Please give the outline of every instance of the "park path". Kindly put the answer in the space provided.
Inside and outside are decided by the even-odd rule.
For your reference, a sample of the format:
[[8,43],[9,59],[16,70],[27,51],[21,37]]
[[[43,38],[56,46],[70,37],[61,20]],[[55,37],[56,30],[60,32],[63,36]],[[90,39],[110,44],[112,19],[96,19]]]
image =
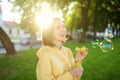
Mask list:
[[[28,50],[31,49],[31,47],[28,45],[19,45],[21,44],[13,46],[15,47],[16,51],[24,50]],[[6,52],[7,51],[3,48],[0,48],[0,54],[5,54]],[[41,44],[37,45],[33,45],[32,48],[35,48],[40,48],[41,46]]]

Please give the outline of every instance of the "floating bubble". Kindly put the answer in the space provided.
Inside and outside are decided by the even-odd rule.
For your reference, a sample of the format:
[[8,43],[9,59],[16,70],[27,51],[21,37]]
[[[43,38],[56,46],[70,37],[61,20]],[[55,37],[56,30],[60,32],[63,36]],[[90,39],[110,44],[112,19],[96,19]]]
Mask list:
[[113,38],[112,30],[110,29],[106,29],[104,33],[103,34],[103,38],[106,40]]
[[100,42],[99,39],[95,39],[91,41],[91,45],[93,48],[97,48],[95,47],[99,46]]
[[100,42],[100,47],[103,52],[106,52],[114,50],[113,49],[113,44],[111,40],[102,40],[104,41]]

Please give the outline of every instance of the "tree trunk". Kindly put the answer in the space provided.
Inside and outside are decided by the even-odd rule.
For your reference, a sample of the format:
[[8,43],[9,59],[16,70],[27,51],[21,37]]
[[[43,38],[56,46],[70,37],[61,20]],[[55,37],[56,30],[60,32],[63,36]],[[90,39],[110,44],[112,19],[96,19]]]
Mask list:
[[97,16],[98,12],[97,14],[97,9],[98,7],[96,2],[95,10],[94,11],[94,15],[93,24],[93,28],[94,36],[92,37],[96,38],[96,32],[97,20]]
[[85,42],[86,41],[85,36],[86,38],[86,34],[88,27],[88,13],[90,2],[89,0],[86,2],[86,6],[84,7],[82,7],[82,15],[81,24],[80,24],[82,28],[83,26],[83,33],[82,31],[80,42]]
[[81,25],[84,31],[81,33],[81,37],[80,41],[83,42],[85,42],[85,36],[86,30],[85,32],[86,28],[85,30],[87,22],[87,9],[88,8],[84,7],[82,9],[82,16]]
[[8,36],[0,26],[0,41],[2,42],[3,46],[6,50],[7,54],[6,52],[7,55],[12,55],[16,54],[16,51],[14,47],[14,44],[13,44]]

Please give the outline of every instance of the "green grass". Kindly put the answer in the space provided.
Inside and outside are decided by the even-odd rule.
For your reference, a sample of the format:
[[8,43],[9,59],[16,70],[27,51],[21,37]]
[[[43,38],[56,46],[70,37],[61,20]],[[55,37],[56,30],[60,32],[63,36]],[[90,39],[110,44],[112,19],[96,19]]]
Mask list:
[[36,75],[35,71],[38,58],[37,59],[35,52],[36,54],[37,49],[34,49],[32,50],[21,51],[17,53],[19,54],[12,56],[0,55],[0,80],[36,80]]
[[[105,53],[101,51],[98,47],[94,49],[95,48],[92,48],[89,42],[87,43],[81,44],[83,43],[72,43],[66,44],[64,45],[72,49],[73,53],[76,53],[75,48],[76,46],[81,47],[85,45],[89,50],[89,52],[87,56],[83,62],[84,72],[83,76],[82,76],[81,80],[120,80],[120,38],[117,38],[112,40],[114,45],[114,50],[110,51]],[[36,66],[38,58],[37,59],[36,53],[38,49],[33,49],[31,50],[19,51],[17,55],[12,56],[0,55],[0,80],[36,80]]]

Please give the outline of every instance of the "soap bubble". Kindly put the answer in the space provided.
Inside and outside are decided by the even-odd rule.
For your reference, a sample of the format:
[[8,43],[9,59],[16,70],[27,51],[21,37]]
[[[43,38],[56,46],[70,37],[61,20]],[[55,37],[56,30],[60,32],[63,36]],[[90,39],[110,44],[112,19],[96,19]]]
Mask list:
[[106,40],[113,38],[112,30],[107,28],[103,34],[103,38]]
[[97,48],[95,47],[99,46],[100,42],[99,39],[95,39],[91,41],[91,45],[93,48]]
[[100,42],[100,47],[103,52],[107,52],[113,50],[113,44],[111,40],[102,40],[104,41]]
[[91,46],[94,48],[96,48],[98,45],[102,51],[105,52],[112,51],[114,47],[113,48],[113,44],[111,40],[113,37],[112,30],[110,28],[106,28],[103,34],[103,36],[104,40],[102,41],[100,41],[97,39],[91,41]]

